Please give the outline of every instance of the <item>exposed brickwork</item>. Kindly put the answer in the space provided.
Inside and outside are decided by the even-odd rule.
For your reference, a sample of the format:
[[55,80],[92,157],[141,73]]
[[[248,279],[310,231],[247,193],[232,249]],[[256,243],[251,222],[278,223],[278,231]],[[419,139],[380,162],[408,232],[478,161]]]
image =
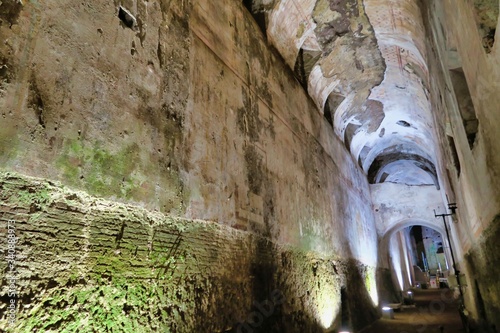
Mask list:
[[[372,269],[359,263],[278,246],[268,239],[214,223],[173,218],[137,207],[114,203],[69,190],[57,184],[2,172],[0,179],[0,219],[2,223],[2,237],[6,237],[6,223],[10,218],[16,221],[18,286],[19,291],[16,332],[93,332],[152,332],[159,331],[182,332],[236,332],[243,323],[252,324],[252,313],[260,311],[255,302],[273,301],[273,309],[256,328],[254,332],[321,332],[321,326],[332,324],[340,309],[340,290],[345,287],[349,296],[345,301],[349,305],[356,325],[366,324],[377,316],[371,306],[367,288]],[[5,319],[9,298],[7,294],[7,276],[3,276],[0,294],[0,318]],[[1,260],[0,271],[6,271],[6,260]],[[1,252],[6,253],[6,242],[1,241]],[[7,329],[6,320],[1,320],[2,330]]]

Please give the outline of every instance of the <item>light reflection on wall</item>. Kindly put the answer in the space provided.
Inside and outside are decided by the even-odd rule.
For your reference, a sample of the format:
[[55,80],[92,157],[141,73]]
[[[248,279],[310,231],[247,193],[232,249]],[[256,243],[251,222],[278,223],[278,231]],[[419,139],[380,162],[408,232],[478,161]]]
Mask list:
[[316,310],[317,318],[321,325],[326,329],[330,328],[334,322],[335,318],[339,317],[340,307],[340,299],[339,292],[332,283],[325,282],[322,286],[317,299]]
[[402,244],[403,249],[404,261],[405,266],[408,279],[407,281],[408,283],[408,287],[412,285],[412,277],[411,275],[412,265],[410,265],[408,249],[408,246],[406,242],[406,237],[401,237],[401,241],[405,243]]
[[376,266],[377,260],[377,252],[378,254],[376,243],[369,239],[360,239],[360,244],[356,247],[358,247],[358,249],[353,251],[353,253],[357,253],[359,260],[363,263],[367,265],[374,266]]
[[370,210],[363,209],[364,204],[355,198],[351,198],[353,204],[349,206],[349,215],[353,217],[348,228],[346,227],[344,231],[352,257],[358,260],[362,263],[369,266],[376,266],[377,264],[378,245],[377,232],[374,221],[372,211]]
[[379,300],[376,281],[376,268],[372,267],[368,267],[365,274],[365,286],[370,296],[375,307],[379,305]]
[[401,261],[402,263],[401,256],[401,249],[398,235],[400,233],[395,233],[390,240],[389,249],[389,253],[391,257],[391,261],[393,270],[397,278],[400,287],[400,291],[404,289],[404,285],[402,268]]

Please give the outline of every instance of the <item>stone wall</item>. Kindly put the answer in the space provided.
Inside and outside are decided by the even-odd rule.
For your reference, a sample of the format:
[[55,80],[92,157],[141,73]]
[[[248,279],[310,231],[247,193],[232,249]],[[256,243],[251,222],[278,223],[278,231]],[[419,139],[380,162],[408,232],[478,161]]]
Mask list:
[[[214,221],[272,237],[280,242],[351,255],[373,264],[374,257],[366,257],[359,248],[367,246],[370,254],[376,252],[376,238],[366,178],[281,59],[272,52],[251,16],[241,4],[188,3],[181,1],[153,3],[131,1],[123,4],[136,18],[132,29],[119,19],[118,7],[108,2],[89,5],[48,1],[43,4],[29,3],[21,7],[17,24],[1,26],[7,41],[1,47],[5,74],[0,101],[3,125],[0,134],[3,169],[60,181],[69,186],[118,201],[140,203],[149,209],[184,217]],[[351,242],[340,242],[345,237]]]
[[[483,31],[478,28],[486,12],[494,14],[496,10],[485,10],[486,6],[495,5],[498,13],[498,3],[486,1],[424,1],[427,19],[427,29],[431,37],[428,49],[431,78],[431,100],[434,108],[438,134],[444,159],[440,166],[441,179],[445,179],[445,189],[452,202],[457,202],[458,209],[457,216],[453,218],[455,223],[450,223],[451,235],[460,270],[465,274],[464,282],[465,302],[471,321],[495,324],[498,328],[498,321],[492,313],[498,313],[498,284],[494,277],[499,275],[496,269],[498,265],[498,215],[500,211],[500,181],[498,173],[500,169],[500,134],[498,130],[499,118],[498,106],[500,102],[500,70],[499,43],[489,43],[485,49]],[[464,117],[463,104],[468,105],[467,118],[473,113],[477,119],[477,132],[474,137],[470,135],[469,120]],[[468,89],[457,89],[457,73],[463,73],[461,85],[466,85]],[[483,13],[478,16],[477,9],[482,7]]]
[[[370,306],[375,286],[376,272],[373,268],[351,259],[323,255],[277,244],[266,238],[215,223],[171,217],[134,206],[104,200],[70,190],[56,183],[5,173],[0,174],[0,216],[4,237],[9,219],[17,241],[15,248],[15,272],[11,273],[5,259],[0,262],[0,269],[7,273],[2,280],[0,314],[2,331],[23,332],[139,332],[321,332],[332,325],[338,326],[344,317],[344,323],[359,328],[374,320],[379,313]],[[6,317],[11,298],[16,300],[16,326],[9,326]],[[6,242],[2,241],[2,253],[7,249]],[[15,282],[6,283],[14,275]],[[17,297],[9,297],[12,291]]]
[[[191,2],[178,0],[155,2],[129,0],[93,3],[66,1],[26,2],[17,6],[0,5],[2,19],[0,53],[2,83],[0,87],[0,165],[2,170],[45,179],[36,181],[4,175],[2,221],[17,220],[20,237],[19,250],[24,261],[20,264],[22,305],[19,309],[19,331],[101,328],[109,331],[166,329],[179,332],[237,330],[237,324],[254,311],[251,302],[271,299],[273,290],[281,291],[287,301],[262,331],[316,332],[331,324],[340,325],[340,300],[344,297],[343,312],[353,327],[360,327],[376,317],[377,236],[367,179],[281,58],[267,44],[257,25],[240,2]],[[60,197],[63,185],[80,193]],[[6,301],[6,279],[2,280],[1,298]],[[62,185],[48,185],[44,180],[57,181]]]

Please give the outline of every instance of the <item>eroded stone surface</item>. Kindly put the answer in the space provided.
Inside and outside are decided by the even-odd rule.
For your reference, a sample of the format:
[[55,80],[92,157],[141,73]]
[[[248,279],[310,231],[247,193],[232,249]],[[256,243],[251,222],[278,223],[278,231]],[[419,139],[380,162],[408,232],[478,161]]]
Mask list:
[[[51,331],[82,332],[98,331],[145,332],[169,331],[184,332],[240,332],[245,324],[259,332],[319,332],[340,320],[341,298],[356,327],[363,326],[378,317],[371,298],[379,272],[374,268],[355,261],[279,245],[269,239],[214,223],[170,217],[134,206],[107,201],[67,189],[58,184],[2,172],[0,178],[0,218],[4,224],[9,220],[15,221],[16,251],[16,326],[8,328],[5,318],[8,303],[6,276],[2,279],[0,312],[2,318],[0,330],[18,332]],[[6,261],[2,260],[0,267],[2,271],[8,270]],[[2,241],[1,252],[6,251],[6,243]],[[262,317],[256,325],[255,315]]]

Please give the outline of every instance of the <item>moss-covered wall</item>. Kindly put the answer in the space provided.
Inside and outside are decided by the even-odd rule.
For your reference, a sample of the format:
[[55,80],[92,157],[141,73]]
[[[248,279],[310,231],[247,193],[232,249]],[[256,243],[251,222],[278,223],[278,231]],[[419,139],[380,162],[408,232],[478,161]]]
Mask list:
[[[280,246],[265,238],[214,223],[173,218],[138,207],[103,200],[70,190],[58,184],[2,172],[0,176],[0,216],[2,236],[7,238],[7,220],[15,220],[15,272],[4,275],[1,280],[0,303],[1,331],[17,332],[242,332],[246,323],[256,332],[320,332],[331,325],[338,326],[341,321],[341,297],[349,314],[347,322],[358,328],[372,321],[378,314],[371,306],[370,289],[375,278],[375,270],[356,261]],[[8,303],[15,298],[16,310],[16,326],[9,326],[6,319]],[[8,279],[13,275],[17,278],[14,288],[17,297],[9,297]],[[1,260],[0,271],[8,272],[7,261]],[[7,242],[2,241],[0,251],[7,251]]]

